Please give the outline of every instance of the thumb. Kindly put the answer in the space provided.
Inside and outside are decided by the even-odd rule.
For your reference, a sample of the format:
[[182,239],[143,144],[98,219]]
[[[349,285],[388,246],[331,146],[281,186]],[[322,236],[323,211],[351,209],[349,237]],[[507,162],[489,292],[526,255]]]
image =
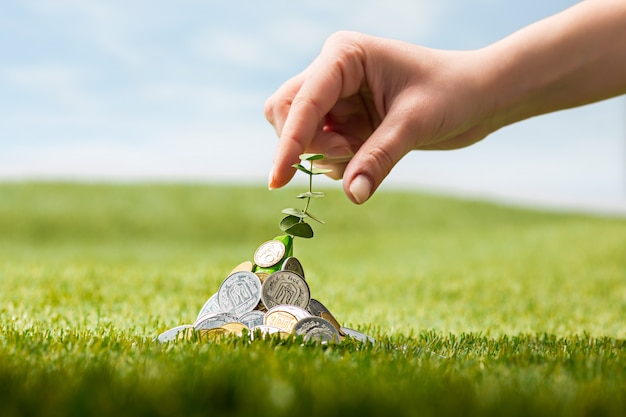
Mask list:
[[413,147],[411,138],[412,136],[406,122],[408,116],[398,117],[392,117],[388,115],[368,139],[363,144],[348,163],[344,172],[343,181],[344,191],[350,200],[356,204],[361,204],[368,200],[382,182],[386,178],[393,168]]

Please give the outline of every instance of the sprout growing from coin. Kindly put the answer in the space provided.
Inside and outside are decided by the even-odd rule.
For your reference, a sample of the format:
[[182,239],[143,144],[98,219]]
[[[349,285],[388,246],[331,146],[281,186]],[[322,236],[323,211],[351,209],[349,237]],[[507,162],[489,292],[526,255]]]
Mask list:
[[[280,223],[280,228],[286,233],[294,237],[311,238],[314,236],[313,230],[309,224],[304,220],[309,218],[319,223],[323,224],[324,222],[309,211],[309,206],[312,198],[325,198],[325,192],[314,192],[312,189],[312,180],[313,176],[327,173],[332,170],[328,169],[314,168],[313,161],[318,161],[324,158],[324,154],[318,154],[306,153],[299,156],[301,163],[294,164],[293,167],[309,176],[309,187],[308,192],[302,193],[296,196],[296,198],[306,200],[304,209],[288,208],[283,209],[282,213],[287,215]],[[305,167],[302,163],[309,162],[309,166]]]

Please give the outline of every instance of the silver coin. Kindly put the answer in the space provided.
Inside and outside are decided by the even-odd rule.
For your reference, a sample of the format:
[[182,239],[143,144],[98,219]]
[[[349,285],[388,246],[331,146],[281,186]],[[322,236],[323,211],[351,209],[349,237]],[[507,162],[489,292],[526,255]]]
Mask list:
[[276,240],[270,240],[260,245],[257,249],[254,254],[254,261],[258,266],[263,267],[270,267],[276,265],[283,257],[285,255],[286,249],[285,245],[280,241]]
[[218,313],[222,312],[217,301],[217,293],[215,293],[206,301],[199,313],[196,319],[196,320],[202,316],[208,313]]
[[372,337],[364,334],[356,330],[344,327],[341,327],[342,332],[347,336],[355,339],[362,342],[368,342],[373,344],[377,341]]
[[310,312],[303,308],[298,306],[286,304],[281,304],[273,307],[267,311],[266,316],[273,312],[278,310],[290,313],[292,315],[298,320],[311,316]]
[[261,283],[257,275],[248,271],[241,271],[232,274],[223,281],[218,291],[218,304],[221,311],[234,313],[238,315],[251,311],[257,306],[261,298]]
[[338,331],[341,336],[344,336],[341,326],[337,320],[327,307],[317,300],[311,299],[307,308],[307,309],[313,316],[320,317],[332,323]]
[[294,257],[288,257],[283,263],[281,267],[282,270],[287,270],[295,272],[303,278],[305,278],[304,270],[303,269],[302,265],[298,259]]
[[193,327],[197,330],[206,330],[220,327],[225,324],[239,321],[239,317],[231,313],[208,313],[200,318],[194,323]]
[[294,327],[294,334],[303,336],[303,341],[315,341],[323,343],[321,344],[332,343],[338,343],[340,339],[339,333],[333,324],[321,318],[311,316],[298,321]]
[[308,307],[307,305],[307,310],[314,316],[321,317],[321,313],[323,312],[327,313],[331,313],[330,312],[322,303],[315,299],[311,298]]
[[183,332],[185,332],[189,329],[193,329],[193,325],[186,324],[184,325],[177,326],[166,331],[160,334],[156,339],[158,342],[164,343],[177,340],[179,335]]
[[309,303],[310,297],[310,290],[305,280],[295,272],[282,270],[275,272],[266,278],[261,289],[261,298],[265,306],[269,309],[280,304],[286,304],[295,305],[306,309]]
[[263,325],[264,321],[265,313],[261,311],[257,310],[253,310],[244,314],[239,317],[239,321],[247,326],[251,330],[261,325]]
[[279,334],[282,336],[288,336],[289,334],[285,332],[281,329],[273,326],[265,325],[261,325],[254,328],[251,332],[250,336],[253,341],[256,334],[260,334],[262,339],[269,335],[275,334]]

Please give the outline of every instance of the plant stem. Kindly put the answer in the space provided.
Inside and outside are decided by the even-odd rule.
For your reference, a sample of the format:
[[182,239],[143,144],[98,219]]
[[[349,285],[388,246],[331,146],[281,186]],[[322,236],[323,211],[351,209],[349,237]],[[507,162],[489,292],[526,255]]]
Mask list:
[[[312,193],[312,181],[313,175],[311,174],[309,174],[309,193]],[[307,197],[307,199],[304,210],[304,213],[306,213],[308,209],[310,203],[311,197]],[[309,168],[312,173],[313,170],[313,161],[310,161],[310,166]],[[303,218],[301,218],[300,221],[303,221]]]

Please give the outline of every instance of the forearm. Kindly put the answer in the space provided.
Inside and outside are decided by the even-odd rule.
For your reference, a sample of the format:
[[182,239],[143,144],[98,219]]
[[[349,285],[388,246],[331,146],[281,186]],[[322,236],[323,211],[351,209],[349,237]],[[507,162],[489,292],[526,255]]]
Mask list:
[[492,115],[493,130],[526,118],[562,109],[579,106],[626,93],[626,0],[587,0],[563,12],[527,27],[480,51],[486,69],[482,77],[486,85],[488,105]]

